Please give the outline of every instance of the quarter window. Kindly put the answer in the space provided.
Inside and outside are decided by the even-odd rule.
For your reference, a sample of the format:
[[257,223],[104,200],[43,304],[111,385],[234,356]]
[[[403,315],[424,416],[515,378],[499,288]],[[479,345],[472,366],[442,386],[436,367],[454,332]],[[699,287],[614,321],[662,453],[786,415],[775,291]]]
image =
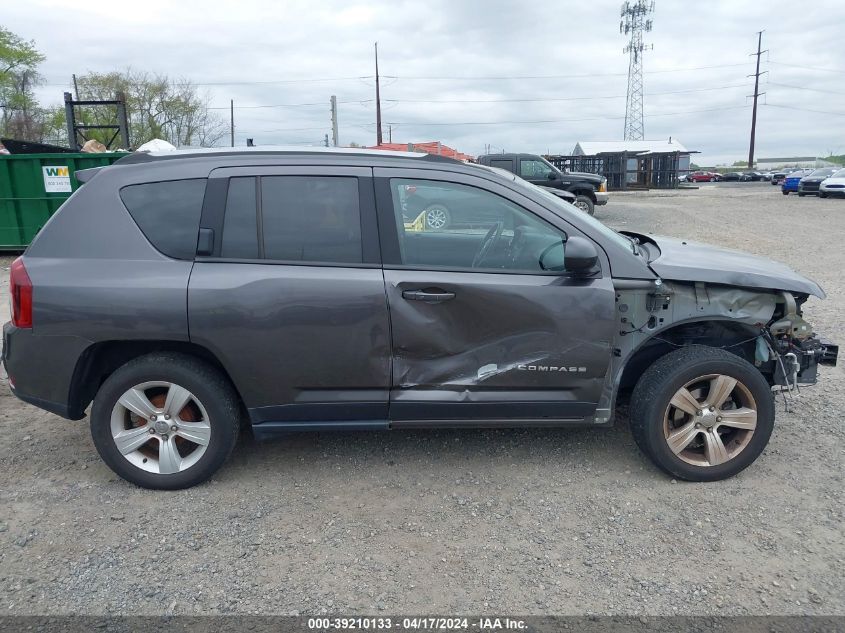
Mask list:
[[206,179],[197,179],[157,182],[126,186],[119,191],[121,199],[140,229],[157,250],[164,254],[177,259],[193,259],[196,252],[198,231],[206,183]]
[[400,245],[402,264],[425,269],[434,268],[517,271],[527,273],[540,273],[550,270],[558,270],[566,237],[564,233],[511,201],[487,190],[456,183],[421,180],[391,179],[391,187]]

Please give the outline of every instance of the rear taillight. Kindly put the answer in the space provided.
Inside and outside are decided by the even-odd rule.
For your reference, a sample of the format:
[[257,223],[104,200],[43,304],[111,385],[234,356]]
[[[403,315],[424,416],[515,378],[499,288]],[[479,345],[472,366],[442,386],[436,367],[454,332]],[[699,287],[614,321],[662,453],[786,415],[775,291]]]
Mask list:
[[33,287],[21,257],[12,262],[10,273],[10,288],[12,315],[12,324],[20,328],[31,328],[33,324],[32,318],[33,304]]

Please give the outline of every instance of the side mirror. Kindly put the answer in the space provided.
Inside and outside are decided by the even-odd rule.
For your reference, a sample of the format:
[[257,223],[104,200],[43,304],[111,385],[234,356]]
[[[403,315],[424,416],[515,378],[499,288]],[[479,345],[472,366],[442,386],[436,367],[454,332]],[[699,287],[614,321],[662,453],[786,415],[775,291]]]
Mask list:
[[591,270],[598,264],[598,252],[594,243],[586,238],[578,236],[570,236],[566,242],[564,248],[564,270],[571,272],[586,272]]
[[594,244],[588,239],[578,236],[570,236],[565,243],[561,241],[550,245],[542,252],[539,258],[540,269],[547,271],[564,271],[576,273],[590,271],[595,267],[598,261],[598,253]]
[[549,179],[548,180],[552,181],[557,179],[558,177],[557,173],[553,171],[550,171],[547,177]]

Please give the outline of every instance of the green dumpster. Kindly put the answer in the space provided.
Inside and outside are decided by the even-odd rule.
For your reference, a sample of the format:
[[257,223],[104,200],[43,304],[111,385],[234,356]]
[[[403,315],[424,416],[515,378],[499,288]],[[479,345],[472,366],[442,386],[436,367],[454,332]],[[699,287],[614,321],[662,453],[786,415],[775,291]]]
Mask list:
[[121,152],[103,153],[53,153],[0,155],[0,250],[23,250],[49,218],[79,185],[74,173],[78,170],[109,165],[127,154]]

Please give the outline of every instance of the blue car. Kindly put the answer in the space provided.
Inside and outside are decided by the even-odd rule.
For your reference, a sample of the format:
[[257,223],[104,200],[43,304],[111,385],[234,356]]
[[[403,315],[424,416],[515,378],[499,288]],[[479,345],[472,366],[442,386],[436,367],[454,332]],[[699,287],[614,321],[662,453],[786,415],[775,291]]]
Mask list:
[[805,176],[809,175],[814,169],[801,169],[787,174],[781,186],[782,195],[787,195],[791,192],[797,192],[800,180]]

